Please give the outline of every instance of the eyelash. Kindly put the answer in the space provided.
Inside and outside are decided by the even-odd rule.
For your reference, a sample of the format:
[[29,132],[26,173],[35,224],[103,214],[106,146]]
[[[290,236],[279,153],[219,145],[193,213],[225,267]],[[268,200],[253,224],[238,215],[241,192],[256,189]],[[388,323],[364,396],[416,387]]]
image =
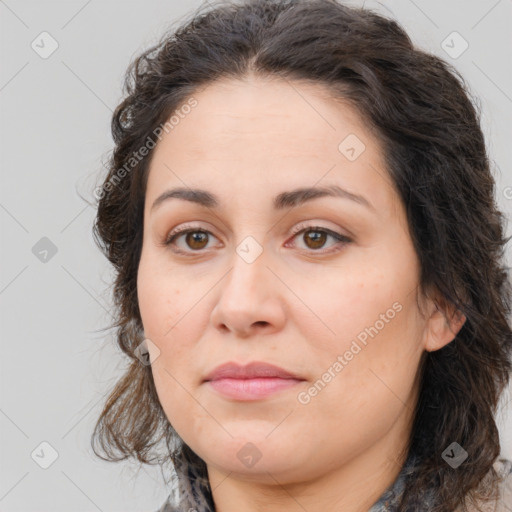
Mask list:
[[[294,238],[301,233],[309,231],[326,233],[326,234],[341,242],[335,245],[335,249],[324,250],[304,249],[300,249],[303,251],[321,254],[332,254],[342,250],[344,246],[352,242],[350,238],[334,231],[320,226],[311,226],[300,224],[294,230],[291,237]],[[164,246],[169,246],[173,245],[176,238],[191,232],[198,232],[212,234],[211,232],[202,228],[189,225],[184,225],[180,230],[171,232],[164,241]],[[172,250],[177,253],[186,255],[204,253],[204,250],[189,250],[185,251],[176,247],[172,248]]]

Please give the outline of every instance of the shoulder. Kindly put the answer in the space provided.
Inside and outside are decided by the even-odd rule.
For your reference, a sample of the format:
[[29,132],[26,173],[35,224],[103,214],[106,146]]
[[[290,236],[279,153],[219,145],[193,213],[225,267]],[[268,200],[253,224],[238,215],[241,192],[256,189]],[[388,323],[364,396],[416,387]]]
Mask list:
[[210,509],[202,508],[193,508],[188,505],[184,504],[176,504],[171,501],[171,497],[169,496],[159,509],[153,512],[210,512]]
[[[477,509],[473,508],[469,506],[468,509],[471,512],[512,512],[512,461],[504,458],[499,458],[494,462],[493,467],[500,478],[499,487],[499,498],[495,501],[484,504]],[[463,509],[459,508],[457,512]]]
[[494,465],[495,469],[502,478],[500,486],[500,498],[498,512],[512,511],[512,460],[504,459],[499,459]]
[[[479,511],[475,510],[474,512],[512,512],[512,461],[504,458],[500,458],[492,465],[500,478],[500,486],[499,484],[500,497],[496,502],[483,505]],[[171,503],[171,498],[170,495],[156,512],[189,512],[180,510],[181,509]]]
[[171,503],[170,496],[169,496],[159,509],[154,512],[180,512],[178,508],[177,508]]

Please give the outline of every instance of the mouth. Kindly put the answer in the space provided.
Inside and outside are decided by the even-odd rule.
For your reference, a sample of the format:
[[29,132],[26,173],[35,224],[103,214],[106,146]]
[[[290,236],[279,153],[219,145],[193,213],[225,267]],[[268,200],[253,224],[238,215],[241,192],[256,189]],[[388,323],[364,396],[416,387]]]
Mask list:
[[257,400],[291,388],[304,381],[295,379],[287,379],[267,377],[268,378],[236,379],[224,378],[206,382],[211,386],[211,388],[226,397],[237,400]]
[[262,362],[253,362],[245,366],[241,366],[236,363],[230,362],[219,366],[212,371],[203,381],[222,396],[236,400],[248,401],[261,399],[282,391],[291,389],[305,380],[305,379],[293,373],[271,364]]

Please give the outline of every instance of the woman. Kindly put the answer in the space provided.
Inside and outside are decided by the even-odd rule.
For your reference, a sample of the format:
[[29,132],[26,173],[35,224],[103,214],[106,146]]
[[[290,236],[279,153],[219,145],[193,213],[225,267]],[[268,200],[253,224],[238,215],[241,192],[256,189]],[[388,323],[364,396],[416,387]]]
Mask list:
[[125,100],[116,108],[112,124],[115,146],[107,178],[97,192],[96,240],[116,269],[117,340],[132,363],[109,397],[94,432],[93,449],[108,461],[132,456],[144,463],[172,463],[179,495],[163,504],[161,511],[398,511],[511,510],[511,462],[501,457],[495,414],[511,370],[510,287],[502,257],[505,244],[502,215],[495,206],[493,181],[479,120],[461,77],[443,61],[416,48],[397,23],[363,9],[349,8],[333,0],[250,1],[219,5],[195,17],[138,58],[128,72]]

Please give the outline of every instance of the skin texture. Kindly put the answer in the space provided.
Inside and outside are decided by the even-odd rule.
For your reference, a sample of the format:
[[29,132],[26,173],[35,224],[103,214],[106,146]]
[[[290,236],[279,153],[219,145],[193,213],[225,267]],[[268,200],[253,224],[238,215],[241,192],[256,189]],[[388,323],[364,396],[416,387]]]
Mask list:
[[[138,297],[145,335],[149,340],[154,382],[166,416],[184,441],[206,462],[217,511],[367,511],[400,473],[418,391],[418,367],[423,351],[438,349],[452,341],[465,319],[452,313],[439,299],[418,296],[420,267],[407,227],[406,214],[385,168],[381,145],[354,109],[330,98],[325,88],[317,84],[251,78],[216,81],[193,95],[199,104],[156,145],[150,166],[145,206],[143,246],[138,275]],[[268,361],[306,379],[295,386],[258,401],[239,401],[223,397],[202,379],[219,364],[229,361],[245,364],[251,361]],[[274,210],[272,200],[278,194],[295,188],[333,184],[365,197],[372,207],[339,197],[321,197],[284,210]],[[170,199],[152,211],[151,206],[159,195],[173,187],[202,188],[218,196],[221,206],[210,209],[182,199]],[[210,231],[205,240],[180,235],[173,246],[189,252],[179,255],[164,243],[172,229],[186,226]],[[353,162],[337,147],[351,133],[366,145],[364,150]],[[236,252],[237,246],[249,236],[256,240],[263,252],[250,264]],[[319,240],[291,231],[299,226],[328,228],[352,240],[343,243],[320,231]],[[306,401],[305,394],[331,367],[331,379]],[[371,325],[379,330],[357,349],[352,342]],[[252,466],[243,463],[237,454],[243,447],[249,454],[261,457]],[[354,355],[337,372],[332,366],[352,347]]]

